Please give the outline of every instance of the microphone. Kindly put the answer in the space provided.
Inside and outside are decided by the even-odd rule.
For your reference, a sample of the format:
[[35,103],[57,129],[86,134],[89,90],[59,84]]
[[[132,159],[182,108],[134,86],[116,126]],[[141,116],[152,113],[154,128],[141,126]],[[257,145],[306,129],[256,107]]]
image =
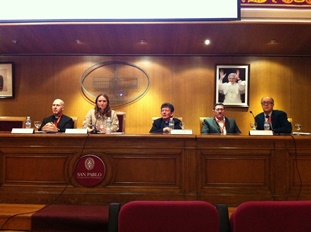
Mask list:
[[[96,128],[98,117],[96,117],[94,128],[91,132],[91,134],[97,134],[99,132]],[[101,111],[101,109],[99,106],[98,111]]]
[[253,117],[255,123],[255,117],[252,111],[249,111],[249,113],[251,113]]

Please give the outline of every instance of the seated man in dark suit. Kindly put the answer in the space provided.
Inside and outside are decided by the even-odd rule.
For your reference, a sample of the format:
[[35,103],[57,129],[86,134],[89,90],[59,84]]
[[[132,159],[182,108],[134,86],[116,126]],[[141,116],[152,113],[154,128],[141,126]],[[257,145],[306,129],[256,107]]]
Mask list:
[[63,132],[68,128],[74,128],[74,121],[69,117],[63,114],[63,111],[65,106],[64,102],[60,99],[55,99],[52,105],[52,109],[53,115],[43,119],[43,121],[39,130],[41,130],[49,132]]
[[284,111],[278,110],[274,110],[274,99],[271,97],[265,97],[261,99],[261,103],[263,111],[263,112],[258,114],[255,118],[255,120],[257,124],[257,130],[264,130],[264,124],[267,120],[270,125],[270,129],[275,133],[291,133],[292,131],[292,126],[290,122],[288,120],[287,115]]
[[150,133],[169,133],[171,129],[169,127],[169,122],[172,117],[173,119],[174,125],[174,129],[182,129],[181,126],[181,122],[179,119],[175,118],[173,118],[174,108],[174,107],[172,104],[168,103],[163,103],[161,106],[161,115],[162,117],[157,119],[153,121],[152,127],[149,132]]
[[223,134],[232,133],[241,133],[234,119],[225,117],[225,107],[223,103],[216,103],[213,109],[214,117],[204,119],[202,125],[202,134],[213,133],[219,133]]

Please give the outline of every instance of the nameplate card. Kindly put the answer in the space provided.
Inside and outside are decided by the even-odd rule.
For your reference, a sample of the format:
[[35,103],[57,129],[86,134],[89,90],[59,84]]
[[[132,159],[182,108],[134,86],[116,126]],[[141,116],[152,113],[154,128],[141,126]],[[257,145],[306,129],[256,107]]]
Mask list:
[[269,136],[273,135],[273,131],[271,130],[250,130],[249,134],[252,135],[256,135]]
[[192,129],[172,129],[170,132],[170,134],[192,134]]
[[87,129],[72,129],[68,128],[65,130],[65,134],[87,134]]
[[12,129],[11,133],[16,134],[32,134],[34,133],[34,129],[32,128],[12,128]]

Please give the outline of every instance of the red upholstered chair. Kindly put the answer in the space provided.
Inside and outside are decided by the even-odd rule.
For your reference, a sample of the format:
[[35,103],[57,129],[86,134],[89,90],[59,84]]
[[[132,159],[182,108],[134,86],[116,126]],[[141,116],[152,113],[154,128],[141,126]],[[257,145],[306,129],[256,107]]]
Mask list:
[[215,206],[209,203],[201,201],[134,201],[128,203],[121,207],[118,220],[118,232],[194,232],[220,232],[220,220],[218,212]]
[[231,229],[232,232],[304,232],[311,231],[311,201],[255,201],[257,202],[251,201],[253,202],[246,202],[239,205],[230,217]]
[[119,128],[117,132],[123,132],[124,134],[125,130],[125,126],[126,112],[117,112],[116,111],[119,122]]

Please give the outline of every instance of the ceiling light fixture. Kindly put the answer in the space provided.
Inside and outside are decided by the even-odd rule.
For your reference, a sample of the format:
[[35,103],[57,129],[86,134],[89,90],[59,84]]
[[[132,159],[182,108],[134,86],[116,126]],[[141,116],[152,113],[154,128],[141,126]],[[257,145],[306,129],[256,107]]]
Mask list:
[[76,43],[79,44],[81,43],[81,40],[77,39],[76,38]]
[[208,45],[212,42],[208,39],[206,39],[204,42],[205,45]]
[[13,38],[12,43],[17,44],[18,41],[15,39],[14,40]]
[[148,44],[147,43],[146,40],[142,39],[140,41],[139,39],[139,44],[144,45]]
[[275,39],[271,39],[269,43],[272,44],[276,44],[277,42]]

